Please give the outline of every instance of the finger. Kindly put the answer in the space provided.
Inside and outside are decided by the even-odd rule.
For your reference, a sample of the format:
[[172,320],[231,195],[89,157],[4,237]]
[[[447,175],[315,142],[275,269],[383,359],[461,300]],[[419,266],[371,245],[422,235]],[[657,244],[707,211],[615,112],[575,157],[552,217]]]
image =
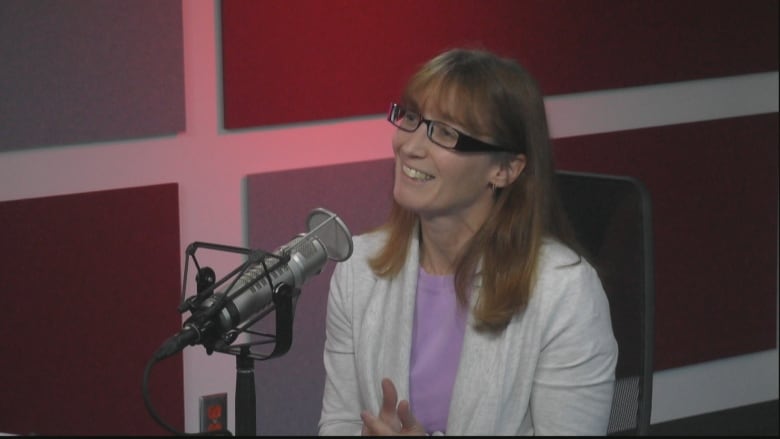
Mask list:
[[370,412],[365,411],[361,413],[361,418],[363,421],[363,426],[361,434],[365,436],[394,435],[397,435],[398,432],[394,430],[379,418],[372,415]]
[[398,405],[398,415],[400,420],[402,424],[402,430],[405,431],[410,432],[414,431],[418,432],[425,433],[425,429],[416,419],[411,411],[409,402],[406,400],[402,400]]
[[391,420],[396,419],[397,393],[396,389],[392,381],[388,378],[384,378],[381,383],[383,395],[383,400],[382,407],[380,411],[380,415],[386,422],[390,422]]
[[375,435],[371,427],[374,422],[374,417],[370,413],[363,411],[365,412],[361,412],[360,416],[363,422],[363,425],[361,431],[361,436],[370,436]]
[[411,412],[409,402],[406,400],[402,400],[398,405],[398,409],[397,413],[401,422],[404,427],[413,425],[417,423],[416,419]]

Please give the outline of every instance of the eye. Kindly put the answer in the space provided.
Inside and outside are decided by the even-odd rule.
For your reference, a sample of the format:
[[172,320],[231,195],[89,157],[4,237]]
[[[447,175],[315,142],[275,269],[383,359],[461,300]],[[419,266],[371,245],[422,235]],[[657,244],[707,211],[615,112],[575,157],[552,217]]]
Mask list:
[[401,116],[404,122],[412,123],[416,123],[419,120],[420,116],[419,114],[414,112],[406,111]]
[[453,128],[449,126],[442,123],[437,123],[435,129],[437,138],[443,139],[447,139],[452,141],[457,140],[459,135],[457,131]]

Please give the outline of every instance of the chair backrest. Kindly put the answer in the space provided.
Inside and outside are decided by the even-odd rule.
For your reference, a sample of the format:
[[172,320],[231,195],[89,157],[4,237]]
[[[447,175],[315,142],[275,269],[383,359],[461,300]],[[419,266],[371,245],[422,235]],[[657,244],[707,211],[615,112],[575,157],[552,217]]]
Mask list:
[[563,204],[578,238],[599,272],[609,301],[613,328],[619,350],[616,372],[616,383],[608,429],[608,435],[647,435],[649,430],[652,395],[654,328],[654,283],[651,208],[650,197],[644,185],[635,178],[600,174],[558,171],[557,182]]

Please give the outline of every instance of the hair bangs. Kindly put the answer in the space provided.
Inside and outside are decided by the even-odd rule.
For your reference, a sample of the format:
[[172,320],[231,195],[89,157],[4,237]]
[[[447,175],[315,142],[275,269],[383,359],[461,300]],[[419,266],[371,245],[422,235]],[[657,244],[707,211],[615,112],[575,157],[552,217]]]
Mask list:
[[[434,64],[421,71],[410,80],[402,99],[402,104],[408,108],[421,112],[425,110],[434,111],[444,119],[461,126],[473,135],[487,135],[491,130],[486,116],[491,113],[491,104],[489,95],[490,85],[483,75],[473,69],[456,69]],[[462,105],[467,101],[469,105]]]

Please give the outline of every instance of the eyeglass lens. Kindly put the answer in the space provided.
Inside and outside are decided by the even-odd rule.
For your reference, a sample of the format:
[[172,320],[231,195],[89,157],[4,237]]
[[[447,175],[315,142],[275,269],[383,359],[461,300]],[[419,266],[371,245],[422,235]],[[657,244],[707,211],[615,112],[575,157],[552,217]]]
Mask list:
[[389,118],[392,123],[399,128],[406,131],[415,131],[421,123],[425,122],[427,126],[426,132],[429,139],[441,146],[448,148],[453,148],[457,144],[459,133],[453,128],[441,122],[423,119],[419,113],[408,111],[404,108],[396,104],[393,104],[390,111]]

